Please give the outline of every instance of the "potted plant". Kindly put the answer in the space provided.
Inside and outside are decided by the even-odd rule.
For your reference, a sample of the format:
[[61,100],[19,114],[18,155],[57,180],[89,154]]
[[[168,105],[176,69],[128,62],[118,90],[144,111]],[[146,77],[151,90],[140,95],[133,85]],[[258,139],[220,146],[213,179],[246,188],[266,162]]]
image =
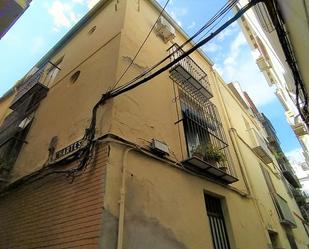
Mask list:
[[201,144],[199,145],[193,149],[192,154],[192,156],[194,156],[206,161],[212,165],[214,165],[217,163],[224,162],[226,161],[226,157],[224,153],[219,148],[214,146],[210,144]]
[[277,160],[281,160],[284,159],[285,156],[284,153],[280,152],[276,152],[274,155]]
[[192,154],[192,156],[196,157],[202,160],[204,160],[204,158],[206,150],[207,145],[205,144],[199,144],[199,145],[193,148],[191,152]]
[[224,153],[219,148],[214,146],[210,144],[209,143],[206,147],[204,156],[204,160],[210,163],[210,164],[215,165],[217,163],[223,162],[226,161],[226,157]]

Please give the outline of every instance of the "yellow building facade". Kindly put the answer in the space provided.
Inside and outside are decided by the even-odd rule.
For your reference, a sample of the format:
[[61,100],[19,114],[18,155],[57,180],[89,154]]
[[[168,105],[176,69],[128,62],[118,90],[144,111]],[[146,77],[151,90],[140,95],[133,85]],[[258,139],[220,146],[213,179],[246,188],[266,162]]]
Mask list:
[[[303,218],[275,157],[268,147],[267,135],[263,126],[242,94],[235,86],[226,84],[214,69],[211,60],[199,49],[174,65],[168,70],[144,84],[119,96],[107,100],[96,109],[94,138],[89,141],[94,107],[103,94],[116,87],[122,86],[168,55],[172,54],[167,63],[184,53],[176,46],[185,42],[188,38],[178,25],[164,12],[136,60],[132,61],[136,52],[160,14],[161,8],[155,1],[115,0],[101,0],[19,83],[0,99],[0,116],[2,123],[0,130],[1,179],[2,189],[0,205],[0,248],[138,248],[212,248],[217,249],[308,248],[309,242],[306,223]],[[198,157],[198,148],[218,157],[217,161]],[[127,74],[116,84],[129,64],[133,64]],[[188,44],[182,49],[186,51],[194,45]]]

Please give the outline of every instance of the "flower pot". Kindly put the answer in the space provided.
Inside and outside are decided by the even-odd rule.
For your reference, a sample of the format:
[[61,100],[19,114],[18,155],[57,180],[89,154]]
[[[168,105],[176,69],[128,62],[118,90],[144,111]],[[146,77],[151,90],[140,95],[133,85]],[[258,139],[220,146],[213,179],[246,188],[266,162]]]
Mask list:
[[216,160],[204,158],[204,161],[213,166],[213,167],[217,167],[216,166],[217,161]]
[[219,169],[224,172],[226,173],[228,170],[229,169],[225,166],[220,166]]
[[203,156],[204,157],[202,153],[195,152],[191,155],[194,157],[196,157],[202,160],[203,160]]

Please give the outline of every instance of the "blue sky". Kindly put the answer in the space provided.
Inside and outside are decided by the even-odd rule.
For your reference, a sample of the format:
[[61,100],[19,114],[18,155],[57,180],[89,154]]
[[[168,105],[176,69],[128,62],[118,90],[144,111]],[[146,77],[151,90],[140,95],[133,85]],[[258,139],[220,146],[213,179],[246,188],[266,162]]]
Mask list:
[[[34,0],[24,14],[0,41],[0,64],[1,68],[0,81],[0,96],[4,93],[18,80],[25,75],[40,58],[80,19],[98,0]],[[247,91],[260,110],[266,114],[272,122],[278,134],[282,147],[285,152],[289,152],[297,150],[300,146],[294,134],[285,119],[284,110],[263,77],[255,63],[250,50],[240,29],[237,23],[222,32],[219,36],[202,48],[215,64],[215,67],[227,83],[236,81],[240,83],[243,89]],[[192,34],[197,30],[219,9],[226,3],[226,0],[196,0],[192,1],[182,0],[171,0],[167,8],[168,12],[188,34]],[[223,20],[227,20],[233,13],[229,13]],[[163,5],[166,0],[158,0]]]

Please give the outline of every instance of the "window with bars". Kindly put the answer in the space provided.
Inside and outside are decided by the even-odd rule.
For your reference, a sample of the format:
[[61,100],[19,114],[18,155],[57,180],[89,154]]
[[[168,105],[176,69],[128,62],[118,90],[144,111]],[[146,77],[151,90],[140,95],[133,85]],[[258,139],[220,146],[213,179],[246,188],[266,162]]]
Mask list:
[[205,194],[205,199],[207,214],[209,221],[213,245],[214,249],[230,249],[230,244],[226,227],[224,216],[222,209],[222,204],[220,199],[207,194]]
[[24,143],[26,143],[25,139],[29,129],[32,120],[32,116],[26,116],[22,115],[15,111],[14,111],[8,115],[0,127],[0,188],[3,184],[2,183],[7,181],[11,170],[15,162]]
[[293,228],[297,227],[296,226],[296,223],[294,219],[293,215],[290,209],[286,200],[277,193],[273,183],[270,175],[267,169],[260,165],[263,174],[271,196],[275,206],[281,223],[289,226]]
[[217,111],[216,106],[209,101],[205,103],[201,104],[191,96],[185,93],[180,90],[179,95],[180,102],[185,136],[187,148],[187,153],[189,158],[193,156],[194,149],[201,145],[210,145],[219,150],[224,156],[226,160],[219,163],[215,163],[214,167],[221,168],[225,168],[226,171],[232,175],[231,162],[230,156],[227,146],[226,139],[222,124],[219,118],[219,115]]

